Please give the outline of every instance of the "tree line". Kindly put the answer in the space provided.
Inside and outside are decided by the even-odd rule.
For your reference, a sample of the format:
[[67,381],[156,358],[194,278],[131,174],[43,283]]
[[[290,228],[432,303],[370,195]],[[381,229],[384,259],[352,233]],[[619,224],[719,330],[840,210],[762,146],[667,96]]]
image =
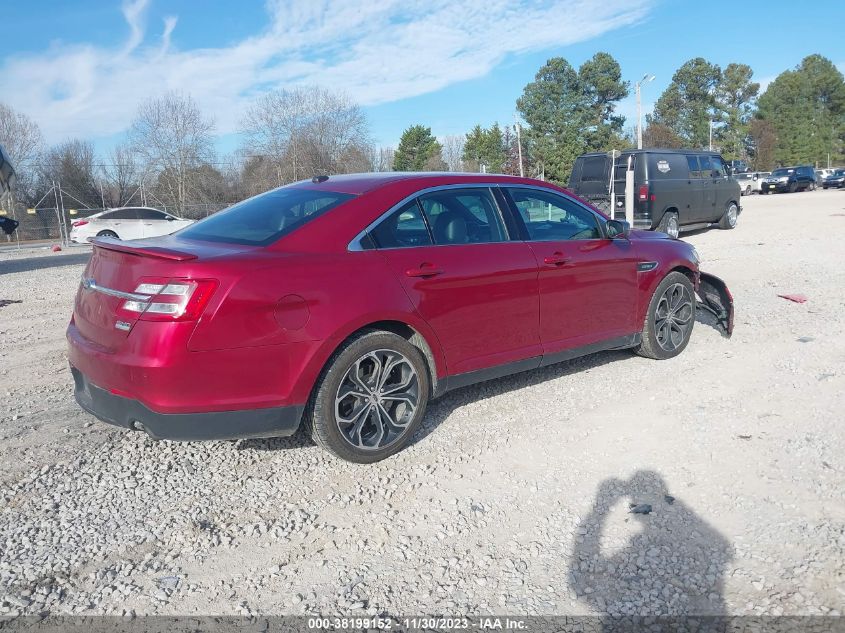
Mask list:
[[[48,196],[56,183],[77,207],[112,207],[135,203],[163,207],[188,216],[200,216],[245,197],[318,174],[376,171],[440,170],[524,174],[565,184],[575,158],[581,153],[626,148],[636,145],[634,129],[617,111],[620,101],[630,95],[631,83],[623,79],[622,67],[609,53],[599,52],[576,68],[560,56],[547,60],[514,104],[523,124],[475,126],[465,134],[439,138],[423,124],[409,125],[396,148],[375,146],[365,112],[348,96],[315,86],[277,90],[259,97],[242,116],[240,149],[225,157],[215,150],[215,125],[188,94],[170,93],[141,102],[124,140],[105,156],[97,156],[90,141],[74,138],[47,148],[36,122],[0,102],[0,141],[19,171],[14,195],[21,206],[53,206]],[[790,164],[837,165],[845,161],[845,79],[832,62],[820,55],[810,55],[772,81],[762,92],[748,64],[732,63],[723,68],[698,56],[682,64],[645,119],[644,147],[705,148],[711,144],[728,159],[744,159],[759,170]]]

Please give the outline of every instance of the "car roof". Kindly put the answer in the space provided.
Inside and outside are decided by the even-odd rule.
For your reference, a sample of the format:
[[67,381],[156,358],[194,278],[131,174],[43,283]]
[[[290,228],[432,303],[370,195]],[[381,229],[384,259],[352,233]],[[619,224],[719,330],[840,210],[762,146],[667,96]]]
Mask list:
[[424,186],[434,186],[442,184],[483,183],[512,183],[539,182],[528,178],[498,174],[489,174],[454,172],[375,172],[335,175],[296,182],[288,186],[302,188],[321,190],[359,195],[387,185],[403,181],[407,181]]
[[[674,149],[652,148],[645,148],[643,149],[629,149],[621,150],[622,155],[638,154],[657,153],[682,154],[697,154],[720,155],[718,151],[690,149]],[[580,155],[579,158],[585,157],[604,156],[610,158],[607,152],[594,152]]]

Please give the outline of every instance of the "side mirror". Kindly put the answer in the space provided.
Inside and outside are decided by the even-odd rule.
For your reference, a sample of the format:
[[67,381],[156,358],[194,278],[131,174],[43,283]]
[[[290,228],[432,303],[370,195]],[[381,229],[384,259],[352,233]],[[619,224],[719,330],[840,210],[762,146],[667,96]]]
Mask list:
[[612,239],[627,238],[630,232],[630,227],[629,222],[617,220],[607,220],[605,227],[607,238]]
[[177,219],[174,217],[169,215],[167,216],[166,217],[167,221],[174,221]]

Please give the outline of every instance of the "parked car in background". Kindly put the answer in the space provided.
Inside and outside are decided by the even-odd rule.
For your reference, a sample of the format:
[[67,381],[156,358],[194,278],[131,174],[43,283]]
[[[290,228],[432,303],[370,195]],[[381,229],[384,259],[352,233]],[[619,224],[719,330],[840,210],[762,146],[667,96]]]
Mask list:
[[733,174],[746,173],[750,171],[747,162],[744,160],[731,160],[728,164]]
[[817,185],[819,186],[823,185],[824,179],[831,175],[836,169],[830,168],[820,168],[815,170],[816,180]]
[[[617,219],[631,218],[634,227],[661,231],[676,238],[681,230],[704,228],[716,222],[722,229],[733,229],[736,225],[741,208],[739,203],[741,194],[739,184],[730,175],[726,163],[718,153],[693,150],[644,149],[623,151],[616,159],[605,153],[584,154],[576,159],[569,181],[570,190],[593,203],[604,206]],[[633,195],[626,197],[628,174],[632,174]]]
[[746,173],[734,174],[733,178],[739,183],[742,195],[749,195],[753,193],[759,193],[763,182],[767,177],[771,175],[771,172],[750,172]]
[[267,192],[211,216],[171,236],[132,243],[98,238],[80,284],[68,330],[69,356],[78,404],[101,420],[159,438],[190,440],[292,435],[302,423],[317,443],[345,460],[370,464],[404,448],[420,426],[429,401],[452,389],[608,349],[631,349],[654,360],[674,357],[686,348],[696,319],[696,292],[729,336],[733,322],[732,299],[723,282],[699,270],[699,257],[692,245],[660,234],[630,230],[624,222],[611,220],[565,190],[546,182],[498,175],[385,173],[320,177]]
[[797,191],[814,190],[816,187],[815,172],[812,166],[797,166],[795,167],[779,168],[774,170],[769,177],[765,179],[761,187],[761,193],[766,194],[773,192],[777,192],[781,193],[788,192],[793,193]]
[[845,169],[837,169],[825,178],[822,185],[823,189],[834,188],[842,188],[845,184]]
[[84,243],[95,237],[107,237],[124,240],[130,240],[167,235],[194,223],[194,220],[186,220],[153,208],[141,207],[122,207],[101,212],[73,222],[71,227],[70,238],[72,242]]

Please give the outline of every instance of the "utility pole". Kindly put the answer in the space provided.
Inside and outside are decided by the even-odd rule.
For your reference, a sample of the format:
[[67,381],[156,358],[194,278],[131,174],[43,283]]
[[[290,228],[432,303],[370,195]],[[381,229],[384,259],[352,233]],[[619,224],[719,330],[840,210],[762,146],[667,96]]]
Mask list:
[[713,150],[712,142],[713,132],[713,122],[711,119],[709,122],[709,151]]
[[643,146],[642,135],[642,117],[641,94],[641,84],[653,81],[655,77],[646,73],[639,81],[635,82],[635,89],[637,113],[637,148],[641,150]]
[[518,151],[519,165],[519,169],[520,177],[524,177],[523,157],[522,153],[521,140],[521,131],[519,121],[514,113],[515,129],[517,137]]

